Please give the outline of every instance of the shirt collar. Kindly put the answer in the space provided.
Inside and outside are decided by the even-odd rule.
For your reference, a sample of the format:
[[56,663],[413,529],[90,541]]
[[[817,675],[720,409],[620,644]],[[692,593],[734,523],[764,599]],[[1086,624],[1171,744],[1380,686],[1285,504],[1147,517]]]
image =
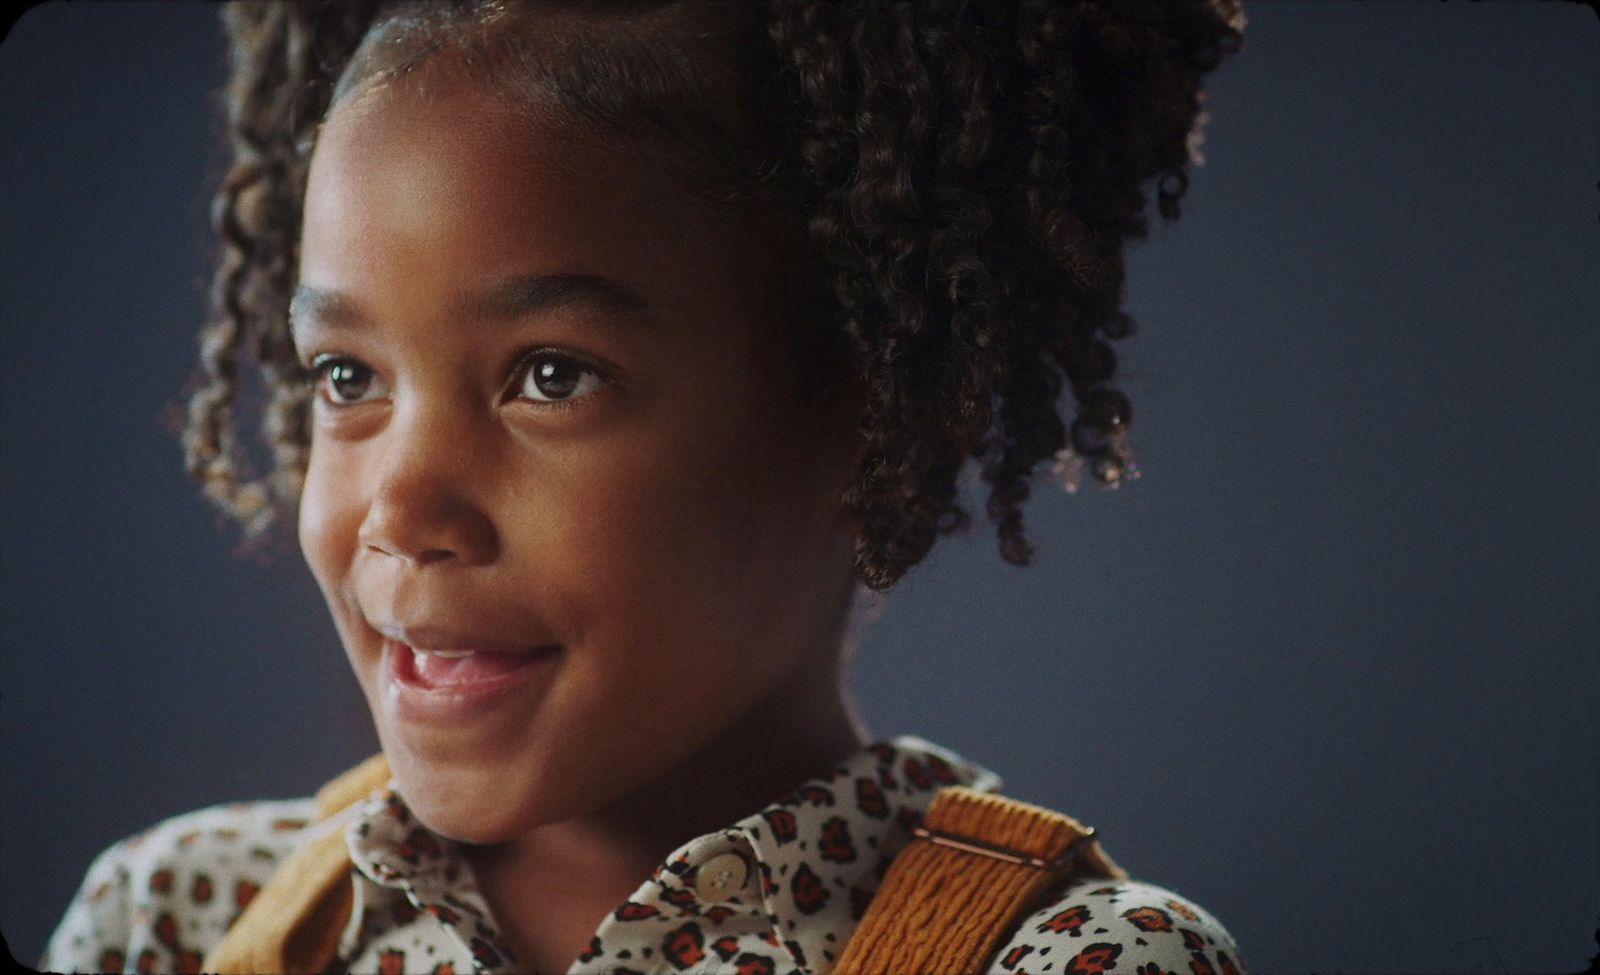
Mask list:
[[[857,924],[896,854],[905,846],[939,788],[958,784],[983,792],[1000,792],[1004,781],[992,771],[920,737],[905,735],[870,743],[823,775],[804,781],[788,793],[726,828],[691,839],[669,855],[643,884],[600,928],[646,913],[664,923],[709,916],[762,913],[773,930],[768,943],[783,946],[801,971],[828,972]],[[351,858],[358,870],[377,885],[405,890],[448,925],[453,915],[478,958],[506,953],[469,871],[449,840],[436,836],[416,821],[392,786],[368,798],[349,828]],[[684,950],[707,953],[715,946],[691,942]]]
[[922,738],[905,735],[870,744],[822,776],[805,781],[791,792],[721,832],[721,845],[710,836],[691,841],[667,859],[661,878],[669,884],[673,875],[693,891],[698,869],[731,842],[755,858],[755,876],[748,887],[759,892],[761,904],[781,943],[802,971],[828,972],[861,918],[895,855],[905,846],[939,788],[957,784],[985,792],[1000,792],[1004,781],[992,771]]

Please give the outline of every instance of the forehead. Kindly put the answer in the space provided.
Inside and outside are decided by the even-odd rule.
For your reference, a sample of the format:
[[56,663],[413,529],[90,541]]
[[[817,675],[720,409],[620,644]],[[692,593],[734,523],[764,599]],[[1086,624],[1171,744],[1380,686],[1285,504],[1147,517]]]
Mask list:
[[525,274],[583,274],[626,279],[670,303],[675,292],[688,301],[691,289],[715,290],[731,301],[759,299],[774,283],[771,237],[754,214],[749,220],[707,211],[674,175],[652,162],[648,146],[610,137],[551,112],[504,104],[454,72],[433,70],[424,85],[375,84],[343,101],[325,123],[313,154],[302,229],[301,276],[305,285],[345,291],[392,291],[397,281],[413,292]]
[[679,219],[691,217],[693,208],[628,145],[600,139],[592,130],[497,101],[447,72],[432,72],[437,76],[425,88],[384,84],[365,89],[337,108],[323,127],[313,156],[305,203],[307,232],[338,222],[357,228],[426,231],[441,247],[450,244],[452,232],[470,228],[475,236],[499,233],[521,237],[555,228],[562,214],[587,212],[595,223],[630,209],[645,219],[671,211]]

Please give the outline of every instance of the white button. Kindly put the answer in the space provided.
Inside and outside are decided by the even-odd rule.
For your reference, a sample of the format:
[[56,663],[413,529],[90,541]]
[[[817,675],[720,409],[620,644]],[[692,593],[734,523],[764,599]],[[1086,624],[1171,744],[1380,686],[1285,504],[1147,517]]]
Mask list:
[[703,901],[721,901],[734,894],[744,886],[749,874],[749,867],[744,857],[737,852],[726,852],[711,858],[699,867],[695,879],[696,891]]

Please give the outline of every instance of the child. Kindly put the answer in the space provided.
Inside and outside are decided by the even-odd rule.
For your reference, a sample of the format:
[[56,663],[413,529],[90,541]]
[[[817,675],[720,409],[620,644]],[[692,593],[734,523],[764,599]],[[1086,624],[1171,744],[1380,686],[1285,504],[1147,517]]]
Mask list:
[[[968,518],[957,505],[957,474],[969,460],[981,467],[1005,559],[1029,561],[1020,510],[1040,462],[1085,458],[1103,485],[1127,476],[1128,401],[1112,387],[1112,341],[1133,331],[1120,307],[1123,241],[1146,233],[1144,185],[1155,179],[1160,213],[1175,219],[1200,125],[1201,77],[1238,45],[1243,19],[1233,3],[522,3],[230,4],[223,14],[234,48],[228,108],[236,156],[215,207],[225,248],[187,440],[191,473],[257,537],[280,511],[298,509],[299,540],[372,711],[392,780],[322,827],[313,800],[225,805],[171,819],[101,855],[48,947],[47,969],[195,971],[286,857],[326,829],[345,830],[354,900],[333,967],[382,972],[828,972],[940,786],[999,791],[995,773],[912,735],[875,742],[846,703],[841,652],[858,588],[885,590]],[[1054,888],[999,940],[993,971],[1240,971],[1239,952],[1222,926],[1194,904],[1144,882],[1081,876]],[[244,355],[259,359],[276,468],[268,483],[243,478],[232,417]],[[1069,429],[1055,411],[1064,384],[1077,404]]]

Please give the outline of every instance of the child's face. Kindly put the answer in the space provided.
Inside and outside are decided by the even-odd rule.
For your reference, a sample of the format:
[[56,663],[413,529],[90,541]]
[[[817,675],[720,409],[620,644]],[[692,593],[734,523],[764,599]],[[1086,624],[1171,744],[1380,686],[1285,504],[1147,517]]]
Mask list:
[[[795,356],[789,246],[747,225],[713,224],[639,156],[610,153],[586,131],[520,119],[454,80],[427,99],[398,90],[371,91],[339,106],[321,134],[308,181],[295,326],[301,361],[338,356],[319,382],[299,536],[370,706],[403,792],[425,823],[448,836],[493,843],[621,799],[661,777],[754,715],[819,713],[817,695],[834,693],[840,616],[852,589],[851,533],[837,506],[855,454],[854,402],[841,394],[810,401],[802,395],[827,379]],[[510,651],[420,662],[406,643],[448,650],[487,646]]]

